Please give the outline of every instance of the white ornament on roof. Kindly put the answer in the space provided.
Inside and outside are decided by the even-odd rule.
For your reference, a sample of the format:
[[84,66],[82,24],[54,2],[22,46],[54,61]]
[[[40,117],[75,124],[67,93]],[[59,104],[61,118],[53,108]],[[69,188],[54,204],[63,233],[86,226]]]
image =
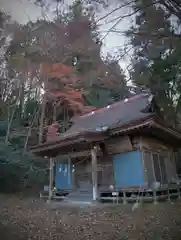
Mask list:
[[154,96],[155,95],[151,94],[148,99],[148,102],[151,103],[154,97]]
[[106,125],[102,127],[102,130],[105,131],[108,129],[108,126]]
[[108,130],[108,126],[106,125],[104,126],[100,126],[96,128],[97,133],[98,132],[102,132]]

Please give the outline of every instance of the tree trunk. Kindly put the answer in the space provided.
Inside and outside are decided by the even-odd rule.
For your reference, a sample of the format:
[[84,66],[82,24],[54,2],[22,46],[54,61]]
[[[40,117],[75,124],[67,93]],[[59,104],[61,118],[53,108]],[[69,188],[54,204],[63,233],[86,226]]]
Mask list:
[[14,117],[17,109],[17,105],[20,99],[21,93],[21,88],[19,91],[19,96],[18,96],[16,101],[15,104],[15,105],[10,118],[9,119],[8,126],[5,139],[5,142],[8,143],[10,133],[11,127],[13,120]]
[[39,144],[43,142],[44,126],[45,114],[47,99],[47,94],[48,78],[44,76],[43,75],[42,79],[44,83],[44,94],[43,96],[41,110],[40,109],[41,113],[40,122],[39,129]]
[[46,103],[46,92],[43,97],[41,109],[40,126],[39,124],[39,143],[40,145],[43,141],[44,127],[44,119],[45,115]]

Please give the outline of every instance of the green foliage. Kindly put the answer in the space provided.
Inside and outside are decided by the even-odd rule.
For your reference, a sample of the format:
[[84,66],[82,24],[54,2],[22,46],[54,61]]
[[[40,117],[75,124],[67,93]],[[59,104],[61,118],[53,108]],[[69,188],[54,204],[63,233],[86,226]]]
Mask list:
[[24,117],[33,116],[33,115],[38,108],[40,108],[40,104],[39,104],[38,100],[34,99],[31,99],[27,102],[26,103],[24,109]]
[[[24,26],[20,26],[16,28],[12,35],[13,37],[4,55],[7,64],[5,69],[8,73],[6,77],[6,81],[0,81],[0,87],[3,91],[1,102],[4,109],[1,114],[0,129],[0,191],[19,191],[29,187],[34,187],[42,183],[46,180],[46,170],[44,164],[38,164],[43,161],[24,151],[25,142],[33,142],[35,145],[37,134],[36,129],[40,128],[39,123],[43,129],[45,123],[51,124],[53,112],[51,102],[47,103],[45,113],[40,106],[41,98],[41,91],[44,86],[45,79],[40,72],[40,63],[61,63],[70,66],[74,65],[74,74],[80,78],[80,83],[78,87],[72,83],[71,90],[75,91],[80,88],[83,92],[89,93],[85,96],[87,105],[91,105],[98,108],[103,107],[116,101],[122,99],[127,91],[125,77],[116,61],[108,61],[106,67],[100,55],[101,45],[99,40],[98,27],[95,21],[93,11],[86,9],[82,1],[75,1],[68,9],[67,14],[58,15],[53,21],[39,20],[34,23],[30,22]],[[68,119],[70,107],[67,103],[66,109],[62,108],[63,103],[57,103],[56,115],[57,119],[64,123]],[[57,86],[51,80],[52,88],[58,89],[63,92],[66,87],[64,83]],[[29,141],[27,141],[28,127],[31,125],[33,129]],[[75,110],[71,108],[71,115]],[[9,140],[8,145],[4,140]],[[68,127],[64,124],[64,128]],[[41,118],[41,112],[43,117]]]
[[108,89],[102,88],[98,86],[93,86],[91,89],[90,93],[89,94],[85,96],[85,100],[88,105],[93,106],[97,108],[105,107],[106,106],[114,102],[113,101],[113,100],[111,96],[111,91]]
[[0,121],[0,192],[10,192],[8,193],[23,191],[30,188],[37,188],[41,186],[46,180],[47,174],[47,170],[44,164],[41,163],[43,159],[40,159],[29,152],[25,152],[23,149],[25,137],[11,137],[9,144],[5,143],[5,135],[6,131],[7,123],[3,121]]
[[[157,6],[153,4],[153,0],[149,0],[148,3],[143,1],[135,2],[135,8],[138,12],[136,19],[136,23],[127,33],[130,38],[131,43],[134,47],[134,56],[132,61],[133,69],[131,74],[134,84],[144,89],[149,88],[152,93],[156,95],[158,104],[164,113],[164,115],[169,124],[173,126],[178,126],[181,107],[181,88],[180,84],[181,64],[181,45],[177,38],[173,37],[176,32],[176,28],[172,24],[169,12],[164,9],[161,5]],[[150,4],[150,6],[145,7],[145,4]]]

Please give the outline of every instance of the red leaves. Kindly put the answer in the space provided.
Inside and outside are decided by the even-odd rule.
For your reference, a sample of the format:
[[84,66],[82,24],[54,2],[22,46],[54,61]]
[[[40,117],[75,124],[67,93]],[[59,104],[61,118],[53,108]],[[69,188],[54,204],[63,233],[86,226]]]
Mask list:
[[58,127],[54,124],[53,124],[49,126],[48,125],[47,139],[47,141],[55,140],[55,136],[56,137],[60,135]]
[[48,77],[57,77],[57,78],[65,76],[69,76],[72,72],[72,68],[62,64],[56,63],[54,64],[42,63],[41,69],[42,73]]
[[62,100],[60,102],[61,105],[63,103],[67,105],[76,113],[82,114],[86,113],[91,112],[94,108],[88,106],[84,106],[84,99],[82,93],[79,91],[77,91],[71,90],[66,92],[56,91],[51,91],[47,92],[48,97],[49,101],[51,99],[58,99]]

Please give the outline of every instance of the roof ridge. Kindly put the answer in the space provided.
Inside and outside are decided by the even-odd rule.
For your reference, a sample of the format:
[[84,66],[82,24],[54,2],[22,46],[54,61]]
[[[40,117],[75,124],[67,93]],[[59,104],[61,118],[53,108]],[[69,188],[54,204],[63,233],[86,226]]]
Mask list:
[[149,97],[149,94],[147,93],[140,93],[142,94],[137,94],[131,97],[127,98],[126,98],[123,100],[118,101],[112,104],[106,106],[102,108],[97,109],[91,112],[81,115],[76,117],[75,120],[79,119],[80,118],[85,118],[90,116],[96,113],[100,113],[105,110],[107,110],[111,108],[117,107],[117,106],[126,102],[130,102],[131,100],[131,102],[135,100],[137,100],[143,97],[147,97],[145,96]]

